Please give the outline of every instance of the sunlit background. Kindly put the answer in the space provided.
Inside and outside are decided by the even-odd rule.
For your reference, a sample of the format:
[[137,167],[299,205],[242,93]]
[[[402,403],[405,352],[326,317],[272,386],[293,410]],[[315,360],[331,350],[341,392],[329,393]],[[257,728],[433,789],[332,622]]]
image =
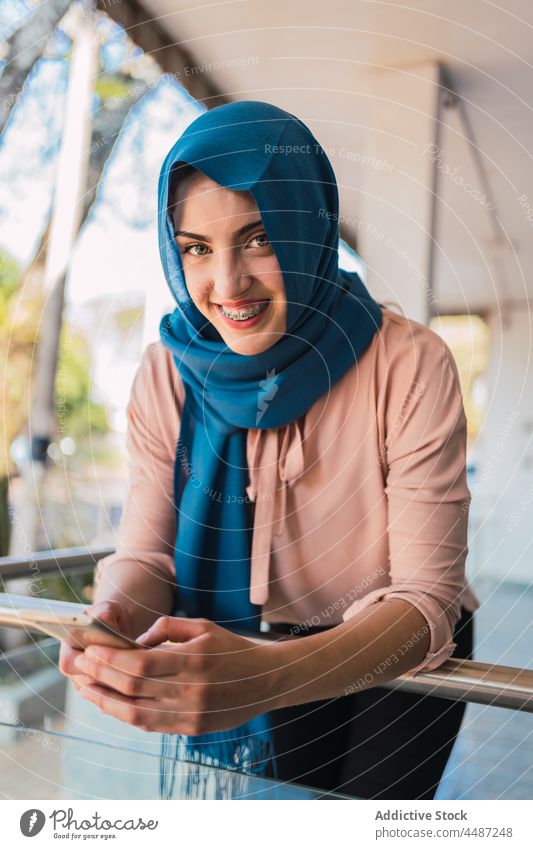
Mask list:
[[[90,204],[69,258],[61,343],[56,382],[56,397],[61,427],[47,449],[48,465],[46,490],[40,500],[41,521],[35,527],[33,551],[113,541],[113,529],[118,523],[126,482],[123,448],[129,390],[143,349],[158,338],[159,319],[173,304],[160,264],[156,230],[157,180],[162,160],[183,129],[206,108],[191,97],[176,77],[166,74],[129,39],[124,29],[103,12],[94,14],[98,40],[98,70],[92,98],[92,134],[88,149],[96,172],[90,190]],[[30,455],[29,411],[31,402],[30,380],[47,289],[42,281],[62,133],[72,40],[69,34],[78,23],[74,3],[48,39],[13,106],[0,141],[1,313],[3,388],[7,407],[2,472],[10,477],[10,497],[13,508],[25,498],[19,478]],[[29,2],[4,2],[0,11],[3,38],[36,8]],[[360,270],[360,260],[347,246],[341,245],[342,265]],[[20,553],[20,541],[15,536],[9,549],[5,536],[3,553]]]
[[[127,483],[126,410],[132,381],[144,347],[158,339],[160,317],[174,307],[160,266],[156,228],[157,180],[163,158],[180,133],[204,109],[229,99],[264,99],[289,109],[308,123],[329,154],[338,179],[341,202],[340,264],[357,270],[374,295],[410,318],[427,323],[451,348],[459,370],[468,422],[468,475],[472,496],[468,575],[483,601],[477,642],[479,659],[531,668],[531,531],[533,515],[530,303],[528,293],[533,221],[531,75],[533,22],[526,3],[515,2],[507,14],[482,1],[447,4],[446,15],[439,3],[355,3],[333,23],[326,4],[312,3],[312,25],[306,27],[309,3],[293,3],[281,27],[270,10],[257,2],[215,3],[203,12],[163,0],[143,2],[144,19],[124,0],[97,3],[2,0],[0,7],[0,386],[1,390],[0,501],[0,556],[28,557],[33,552],[79,546],[114,545]],[[467,792],[457,775],[477,775],[467,787],[489,786],[486,766],[494,758],[473,734],[464,736],[446,785],[449,794]],[[47,579],[49,596],[91,601],[91,585],[59,578]],[[509,798],[526,798],[533,784],[532,769],[515,765]],[[50,410],[43,392],[47,377],[54,383]],[[532,732],[520,716],[522,741]],[[469,705],[470,717],[484,713]]]

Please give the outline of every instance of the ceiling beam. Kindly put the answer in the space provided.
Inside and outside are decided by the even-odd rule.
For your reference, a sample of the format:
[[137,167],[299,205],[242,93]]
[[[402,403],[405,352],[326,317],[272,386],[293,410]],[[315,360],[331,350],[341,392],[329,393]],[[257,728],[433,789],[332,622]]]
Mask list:
[[[97,0],[96,7],[123,27],[132,41],[155,60],[165,73],[173,74],[186,89],[192,97],[201,102],[209,109],[231,101],[211,80],[206,74],[199,72],[194,73],[194,68],[202,68],[202,62],[187,48],[183,44],[174,41],[167,31],[138,0]],[[341,223],[340,228],[340,235],[352,248],[357,249],[357,235],[355,231]]]
[[230,101],[212,82],[208,75],[193,69],[201,69],[202,64],[186,46],[175,41],[160,22],[137,0],[97,0],[96,8],[106,14],[125,29],[129,38],[147,54],[156,61],[164,73],[172,74],[196,100],[202,103],[209,109]]

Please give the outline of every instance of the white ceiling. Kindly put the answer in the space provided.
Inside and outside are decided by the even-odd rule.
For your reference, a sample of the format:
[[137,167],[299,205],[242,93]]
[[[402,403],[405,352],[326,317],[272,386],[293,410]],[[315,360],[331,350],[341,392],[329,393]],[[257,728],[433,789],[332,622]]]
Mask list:
[[[504,243],[495,247],[489,212],[451,180],[441,180],[442,200],[438,239],[440,248],[435,281],[439,311],[489,308],[506,300],[521,300],[533,293],[533,220],[529,222],[519,196],[526,195],[533,211],[533,114],[533,5],[530,0],[507,0],[499,6],[488,0],[421,0],[378,2],[371,0],[237,0],[191,5],[191,0],[142,0],[142,5],[174,41],[185,46],[219,90],[231,99],[260,99],[275,103],[305,120],[324,147],[338,150],[348,142],[356,149],[362,138],[361,122],[368,76],[385,67],[407,70],[419,62],[445,61],[464,100],[489,179]],[[450,163],[458,163],[465,180],[479,187],[471,150],[456,111],[446,110],[442,142]],[[357,172],[348,160],[332,159],[341,192],[342,214],[357,218]]]

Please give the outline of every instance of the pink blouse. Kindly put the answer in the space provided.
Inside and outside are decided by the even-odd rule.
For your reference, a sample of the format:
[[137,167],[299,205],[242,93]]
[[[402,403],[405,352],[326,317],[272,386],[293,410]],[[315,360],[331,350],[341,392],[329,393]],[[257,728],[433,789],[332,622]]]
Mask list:
[[[431,642],[425,659],[409,673],[436,668],[454,653],[453,631],[462,607],[473,612],[480,604],[466,581],[467,530],[470,495],[466,481],[466,423],[457,371],[451,352],[442,339],[426,327],[384,308],[382,326],[359,361],[297,421],[276,430],[248,429],[247,437],[249,476],[248,494],[254,503],[250,598],[262,607],[262,620],[307,625],[338,625],[363,608],[387,598],[402,598],[418,608],[430,626]],[[128,409],[127,449],[130,461],[130,485],[118,533],[117,550],[98,563],[96,581],[110,563],[119,561],[148,563],[174,582],[175,510],[173,500],[173,470],[185,389],[169,351],[157,342],[145,350],[134,382]]]

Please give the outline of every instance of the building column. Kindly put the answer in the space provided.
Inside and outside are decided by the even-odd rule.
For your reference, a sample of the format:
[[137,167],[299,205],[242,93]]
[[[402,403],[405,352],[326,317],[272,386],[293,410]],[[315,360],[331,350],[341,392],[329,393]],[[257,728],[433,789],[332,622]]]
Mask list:
[[358,250],[367,268],[367,282],[372,294],[380,300],[396,302],[407,317],[426,323],[429,319],[432,294],[427,278],[429,257],[432,202],[432,161],[429,154],[435,142],[435,119],[440,69],[436,63],[427,63],[405,68],[390,70],[373,70],[364,77],[364,165],[361,189],[358,195]]
[[526,305],[507,307],[504,314],[498,309],[494,310],[489,321],[491,333],[491,352],[487,383],[487,410],[484,424],[473,451],[474,471],[470,485],[472,496],[472,519],[469,537],[472,569],[481,576],[499,580],[530,583],[533,573],[533,378],[531,366],[532,314]]

